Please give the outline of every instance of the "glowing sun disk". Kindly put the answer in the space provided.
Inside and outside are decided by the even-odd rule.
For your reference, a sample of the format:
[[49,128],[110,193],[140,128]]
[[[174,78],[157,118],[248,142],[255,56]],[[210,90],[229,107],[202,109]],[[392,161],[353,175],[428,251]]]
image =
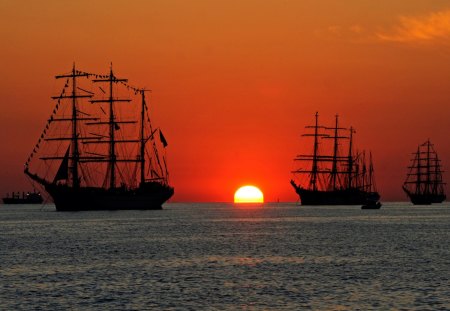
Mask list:
[[243,186],[241,187],[235,192],[234,197],[234,203],[262,203],[264,202],[264,198],[263,194],[260,189],[254,186],[246,185],[248,186]]

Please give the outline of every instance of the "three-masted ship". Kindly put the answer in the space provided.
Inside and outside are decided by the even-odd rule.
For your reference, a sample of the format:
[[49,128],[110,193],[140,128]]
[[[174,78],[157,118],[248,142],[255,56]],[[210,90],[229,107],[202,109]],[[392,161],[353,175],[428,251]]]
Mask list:
[[294,161],[301,163],[300,167],[292,172],[298,181],[291,180],[292,185],[299,196],[302,205],[360,205],[370,208],[378,208],[382,205],[379,201],[380,196],[376,190],[371,153],[366,157],[366,152],[355,152],[353,143],[354,127],[347,128],[340,127],[337,114],[334,127],[319,126],[319,116],[316,112],[314,125],[304,127],[313,132],[301,135],[314,138],[312,154],[303,154],[296,157]]
[[39,139],[25,165],[25,173],[34,181],[42,185],[52,198],[58,211],[133,209],[161,209],[163,203],[170,199],[174,193],[174,188],[169,185],[169,173],[166,165],[165,150],[167,142],[159,128],[154,128],[150,118],[146,96],[148,90],[130,85],[127,79],[119,78],[115,75],[111,67],[108,74],[96,74],[77,70],[74,65],[70,72],[56,76],[56,79],[64,79],[65,83],[60,94],[54,97],[56,104]]
[[429,140],[418,146],[417,151],[413,155],[407,176],[402,188],[414,205],[428,205],[434,203],[442,203],[446,198],[444,191],[444,185],[440,161],[432,143]]

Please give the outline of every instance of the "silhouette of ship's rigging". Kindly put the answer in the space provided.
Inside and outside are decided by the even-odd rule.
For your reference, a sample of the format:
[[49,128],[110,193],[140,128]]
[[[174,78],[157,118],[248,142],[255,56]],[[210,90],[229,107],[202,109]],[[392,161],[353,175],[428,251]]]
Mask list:
[[418,205],[428,205],[434,203],[442,203],[446,198],[444,191],[444,185],[440,161],[432,143],[429,140],[418,146],[417,151],[413,155],[407,176],[407,178],[402,187],[404,191],[410,199],[413,204]]
[[167,142],[159,128],[153,128],[150,118],[146,98],[147,90],[129,85],[127,80],[116,77],[112,69],[105,76],[76,70],[75,64],[71,72],[56,76],[56,79],[67,79],[59,96],[53,97],[57,103],[36,146],[25,164],[25,174],[43,186],[52,198],[58,211],[121,209],[161,209],[163,204],[173,195],[174,189],[169,184],[168,172],[164,153]]
[[[374,173],[371,152],[366,160],[366,152],[354,152],[353,137],[355,131],[352,127],[344,128],[339,126],[339,119],[337,115],[334,127],[327,127],[319,125],[318,119],[319,115],[315,113],[315,125],[304,127],[308,129],[312,129],[314,133],[308,133],[301,135],[314,138],[312,154],[306,154],[298,155],[294,160],[303,164],[292,172],[299,182],[291,180],[292,185],[299,196],[302,205],[361,205],[365,208],[381,208],[380,196],[376,190],[374,178]],[[331,141],[332,153],[321,147],[327,143]],[[347,150],[343,150],[344,141],[348,142]]]

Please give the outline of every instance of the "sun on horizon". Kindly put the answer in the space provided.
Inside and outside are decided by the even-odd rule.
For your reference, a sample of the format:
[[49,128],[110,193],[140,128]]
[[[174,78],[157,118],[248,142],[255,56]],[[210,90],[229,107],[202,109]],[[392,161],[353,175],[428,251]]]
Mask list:
[[234,203],[248,203],[252,204],[259,203],[264,203],[264,196],[261,190],[258,188],[254,186],[250,185],[240,187],[235,193],[234,196]]

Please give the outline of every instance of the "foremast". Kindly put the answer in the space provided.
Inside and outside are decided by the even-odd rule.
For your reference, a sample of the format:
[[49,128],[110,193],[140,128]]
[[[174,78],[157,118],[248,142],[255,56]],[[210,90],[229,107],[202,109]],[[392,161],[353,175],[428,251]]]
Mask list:
[[[72,187],[79,188],[80,186],[79,166],[80,160],[79,141],[83,139],[89,139],[89,137],[81,138],[79,131],[79,122],[83,120],[98,120],[98,118],[84,117],[78,117],[79,112],[77,100],[81,98],[89,98],[93,96],[89,94],[84,95],[77,92],[77,78],[84,77],[88,77],[89,73],[84,73],[77,70],[74,62],[71,73],[67,74],[56,75],[55,79],[67,78],[66,87],[71,82],[72,89],[70,95],[65,95],[64,88],[62,93],[58,96],[53,96],[52,99],[57,100],[57,104],[54,110],[54,114],[62,99],[71,99],[71,118],[56,118],[52,115],[48,121],[48,124],[31,155],[26,163],[24,172],[32,179],[45,186],[54,183],[64,178],[67,182],[71,181]],[[61,159],[64,162],[70,160],[71,161],[71,165],[59,170],[52,182],[51,182],[40,176],[29,171],[28,164],[34,154],[39,147],[40,142],[49,126],[53,122],[71,122],[71,137],[56,137],[43,139],[46,141],[63,141],[68,140],[70,141],[70,145],[64,157],[59,156],[49,157],[40,157],[41,161]]]
[[72,90],[71,95],[64,95],[57,97],[52,97],[55,99],[62,99],[67,98],[72,99],[72,116],[70,121],[72,124],[71,147],[71,151],[70,158],[72,161],[71,169],[72,173],[72,186],[75,188],[79,188],[80,184],[79,171],[79,163],[80,159],[79,144],[78,121],[79,122],[78,114],[77,99],[80,98],[89,98],[93,95],[81,95],[77,94],[77,86],[76,79],[79,77],[87,77],[88,74],[76,71],[74,62],[71,74],[59,75],[55,76],[56,79],[67,78],[72,79]]
[[320,126],[318,120],[319,115],[316,111],[315,118],[315,124],[311,126],[305,126],[306,129],[314,129],[314,132],[311,134],[302,134],[302,136],[310,137],[314,137],[313,155],[299,155],[293,160],[297,161],[301,161],[312,162],[311,170],[300,170],[293,171],[293,173],[302,174],[309,174],[310,178],[309,183],[309,187],[314,191],[318,190],[319,177],[318,179],[319,174],[325,172],[319,169],[319,162],[324,159],[319,155],[319,138],[323,137],[327,137],[330,135],[319,132],[325,128],[324,126]]

